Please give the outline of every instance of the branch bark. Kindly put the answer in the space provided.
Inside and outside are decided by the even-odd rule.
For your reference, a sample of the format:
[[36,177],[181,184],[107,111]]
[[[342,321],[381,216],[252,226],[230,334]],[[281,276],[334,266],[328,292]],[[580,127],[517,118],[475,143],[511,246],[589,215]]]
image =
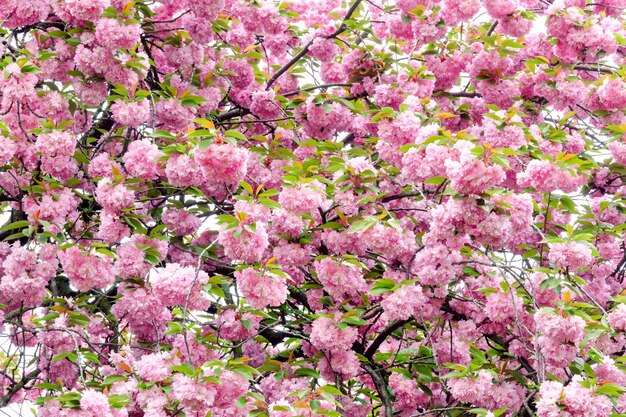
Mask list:
[[[266,85],[266,91],[276,82],[278,78],[286,72],[306,55],[316,38],[314,37],[286,64],[277,71],[268,81]],[[325,36],[326,39],[331,39],[335,38],[347,29],[346,21],[350,19],[362,1],[363,0],[356,0],[352,5],[345,15],[341,24],[331,35]]]

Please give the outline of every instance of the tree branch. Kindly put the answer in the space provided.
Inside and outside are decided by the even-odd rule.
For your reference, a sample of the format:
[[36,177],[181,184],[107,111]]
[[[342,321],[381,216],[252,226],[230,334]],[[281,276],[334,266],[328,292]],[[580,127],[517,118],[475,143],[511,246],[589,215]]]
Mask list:
[[392,323],[385,328],[376,338],[364,353],[364,356],[369,359],[372,359],[377,350],[384,341],[388,337],[396,330],[407,324],[413,320],[411,317],[410,319],[402,320]]
[[8,391],[0,400],[0,408],[7,406],[10,402],[11,398],[20,390],[26,386],[29,382],[37,378],[40,373],[42,372],[41,369],[35,369],[27,375],[22,378],[21,381],[11,387]]
[[[291,60],[277,71],[268,81],[265,89],[268,90],[276,82],[278,78],[286,72],[308,53],[309,49],[316,38],[314,36]],[[347,29],[345,22],[350,19],[362,1],[363,0],[356,0],[347,12],[341,24],[331,35],[325,36],[326,39],[332,39],[336,37]]]

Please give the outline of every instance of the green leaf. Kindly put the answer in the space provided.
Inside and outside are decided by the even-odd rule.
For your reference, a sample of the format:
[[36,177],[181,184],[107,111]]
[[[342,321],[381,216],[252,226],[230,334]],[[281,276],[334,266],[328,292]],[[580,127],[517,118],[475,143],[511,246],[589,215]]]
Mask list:
[[608,384],[604,384],[599,386],[596,391],[597,394],[601,394],[611,396],[620,396],[625,393],[626,393],[626,388],[615,384],[609,383]]
[[114,394],[108,396],[108,400],[109,404],[112,408],[120,409],[127,405],[128,405],[132,402],[131,401],[128,395]]
[[228,367],[228,368],[234,372],[235,372],[249,380],[253,380],[254,376],[260,374],[260,372],[254,368],[251,367],[243,363],[237,363]]
[[76,362],[77,357],[75,353],[71,352],[64,352],[53,357],[51,361],[51,362],[55,362],[60,360],[67,359],[71,361],[72,362]]
[[395,289],[397,285],[396,282],[391,279],[387,278],[376,280],[368,293],[372,295],[376,295],[391,291]]
[[329,385],[327,385],[320,387],[320,389],[323,392],[329,393],[330,394],[342,396],[344,395],[340,390],[333,386]]
[[239,184],[239,185],[251,195],[254,195],[254,191],[251,185],[248,183],[244,181],[240,181]]
[[248,141],[247,140],[246,136],[242,133],[236,130],[229,130],[224,133],[224,135],[227,137],[231,137],[239,140],[246,141]]
[[312,369],[306,368],[299,368],[293,373],[298,376],[302,376],[310,378],[318,379],[322,376],[316,371]]
[[434,177],[432,177],[424,181],[424,184],[428,184],[439,185],[445,182],[446,181],[446,177],[438,176]]
[[351,234],[361,232],[368,230],[376,224],[377,224],[378,220],[376,217],[367,217],[363,219],[352,223],[347,233]]
[[86,316],[82,314],[75,311],[71,311],[67,313],[70,319],[69,322],[70,324],[80,326],[86,326],[90,324],[91,320]]
[[55,384],[48,382],[45,382],[38,384],[33,388],[43,389],[60,391],[62,390],[62,386],[59,384]]
[[122,375],[109,375],[102,381],[103,385],[111,385],[117,382],[124,381],[128,378]]
[[562,195],[561,197],[560,195],[560,201],[563,206],[571,213],[574,214],[578,214],[578,211],[574,202],[570,197],[566,195]]
[[29,226],[30,222],[26,220],[20,220],[11,223],[3,227],[0,231],[1,232],[3,232],[16,229],[21,229]]
[[470,276],[479,276],[481,275],[474,267],[468,266],[466,266],[462,268],[464,274]]
[[369,323],[365,320],[355,315],[351,315],[343,318],[342,321],[350,325],[357,326],[362,326],[367,324]]
[[196,368],[189,364],[183,363],[185,364],[178,365],[174,365],[170,367],[171,370],[177,372],[181,373],[188,377],[193,377],[197,375],[198,374],[198,370]]

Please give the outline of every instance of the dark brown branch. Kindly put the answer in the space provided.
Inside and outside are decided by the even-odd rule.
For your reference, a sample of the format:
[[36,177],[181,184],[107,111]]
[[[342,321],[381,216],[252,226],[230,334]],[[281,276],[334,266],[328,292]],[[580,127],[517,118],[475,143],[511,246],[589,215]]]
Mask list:
[[384,203],[396,200],[398,200],[410,197],[420,196],[422,194],[418,193],[403,193],[405,194],[401,194],[388,196],[383,197],[381,201]]
[[481,94],[476,92],[464,92],[466,91],[458,92],[450,92],[444,91],[438,90],[440,91],[435,91],[433,94],[434,97],[455,97],[459,98],[461,97],[472,98],[481,97]]
[[[304,46],[291,60],[277,71],[268,81],[266,85],[266,91],[276,82],[278,78],[286,72],[308,53],[311,46],[316,38],[314,37],[308,42]],[[345,31],[347,27],[345,22],[350,19],[362,1],[363,0],[356,0],[347,12],[341,24],[331,35],[325,36],[325,38],[330,39],[336,38],[337,36]]]
[[283,94],[284,97],[288,97],[296,95],[302,92],[314,91],[315,90],[319,89],[323,89],[335,87],[350,87],[354,84],[350,83],[330,83],[328,84],[323,84],[310,87],[296,90]]
[[488,37],[492,35],[499,23],[499,21],[497,20],[493,22],[493,23],[488,30],[486,34]]
[[382,403],[385,408],[385,417],[393,417],[394,414],[392,404],[393,404],[393,400],[387,388],[387,384],[385,380],[373,364],[369,363],[362,363],[361,366],[372,378],[373,381]]
[[8,391],[0,400],[0,408],[7,406],[11,400],[11,399],[17,392],[23,388],[31,381],[37,378],[40,373],[42,372],[41,369],[35,369],[27,375],[22,378],[21,381],[11,387]]
[[215,115],[215,119],[217,122],[221,122],[232,119],[232,118],[244,116],[250,113],[250,109],[240,108],[236,108],[227,111],[216,116]]
[[598,72],[608,74],[612,74],[615,72],[611,69],[598,66],[596,67],[584,65],[575,65],[572,69],[584,71]]
[[369,359],[372,359],[374,355],[382,343],[396,330],[400,328],[406,324],[412,321],[412,318],[409,319],[396,321],[387,326],[376,338],[371,344],[365,352],[364,356]]

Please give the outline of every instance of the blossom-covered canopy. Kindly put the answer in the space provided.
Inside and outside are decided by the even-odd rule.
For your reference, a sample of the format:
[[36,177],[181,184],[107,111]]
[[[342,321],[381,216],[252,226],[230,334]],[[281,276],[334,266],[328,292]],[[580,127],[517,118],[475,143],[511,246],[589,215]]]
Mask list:
[[624,232],[626,225],[626,49],[625,0],[154,0],[0,0],[0,399],[0,411],[14,415],[31,407],[39,417],[368,417],[469,416],[607,417],[626,414],[626,262]]

